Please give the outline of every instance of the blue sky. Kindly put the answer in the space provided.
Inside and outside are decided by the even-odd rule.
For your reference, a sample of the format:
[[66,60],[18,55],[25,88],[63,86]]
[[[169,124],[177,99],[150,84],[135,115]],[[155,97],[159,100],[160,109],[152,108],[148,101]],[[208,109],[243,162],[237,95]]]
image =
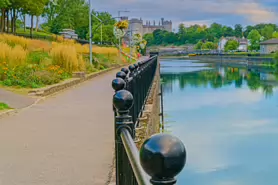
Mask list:
[[178,24],[183,23],[186,25],[199,24],[204,24],[208,25],[214,22],[216,22],[227,25],[232,26],[238,23],[245,25],[261,23],[269,23],[269,22],[278,24],[278,0],[92,0],[92,6],[95,10],[111,12],[113,16],[117,16],[117,11],[126,9],[131,12],[122,14],[133,18],[142,17],[143,21],[150,20],[156,20],[156,23],[162,17],[173,20],[174,25],[176,29]]

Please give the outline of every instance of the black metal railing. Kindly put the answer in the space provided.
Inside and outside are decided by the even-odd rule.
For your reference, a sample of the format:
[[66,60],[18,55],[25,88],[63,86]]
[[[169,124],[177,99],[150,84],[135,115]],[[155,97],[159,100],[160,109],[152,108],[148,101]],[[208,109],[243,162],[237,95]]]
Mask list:
[[129,66],[129,70],[124,68],[116,76],[117,78],[113,80],[112,85],[115,91],[115,95],[113,97],[113,109],[115,113],[115,147],[116,169],[116,185],[147,185],[151,184],[156,185],[173,185],[176,183],[175,176],[180,173],[184,166],[186,161],[186,151],[182,142],[177,138],[168,134],[158,134],[153,136],[144,142],[139,152],[134,141],[135,137],[135,129],[138,123],[139,117],[143,110],[156,73],[158,69],[158,55],[153,53],[149,59],[141,61],[136,64]]

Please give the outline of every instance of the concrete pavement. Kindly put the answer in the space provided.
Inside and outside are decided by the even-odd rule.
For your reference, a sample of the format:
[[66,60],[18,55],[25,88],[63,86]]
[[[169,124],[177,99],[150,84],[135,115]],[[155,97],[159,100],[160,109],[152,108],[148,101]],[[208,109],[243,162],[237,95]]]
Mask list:
[[11,108],[18,109],[24,108],[29,106],[36,102],[37,98],[30,97],[14,93],[1,88],[0,89],[0,102],[2,102],[8,104]]
[[0,185],[104,185],[107,181],[108,174],[112,167],[114,139],[113,125],[112,98],[114,93],[111,87],[111,81],[115,78],[115,73],[119,70],[115,70],[97,77],[80,85],[48,98],[31,107],[11,116],[0,118]]

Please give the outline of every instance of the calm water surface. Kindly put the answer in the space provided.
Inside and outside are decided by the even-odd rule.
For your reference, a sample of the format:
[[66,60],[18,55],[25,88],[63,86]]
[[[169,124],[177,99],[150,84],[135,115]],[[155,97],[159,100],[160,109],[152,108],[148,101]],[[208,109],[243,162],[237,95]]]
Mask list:
[[167,123],[165,132],[170,132],[178,137],[185,143],[187,150],[187,163],[185,168],[178,178],[178,185],[278,185],[278,91],[276,77],[269,71],[249,71],[243,68],[219,67],[207,68],[206,64],[194,63],[194,61],[170,59],[161,62],[161,74],[163,81],[164,109]]

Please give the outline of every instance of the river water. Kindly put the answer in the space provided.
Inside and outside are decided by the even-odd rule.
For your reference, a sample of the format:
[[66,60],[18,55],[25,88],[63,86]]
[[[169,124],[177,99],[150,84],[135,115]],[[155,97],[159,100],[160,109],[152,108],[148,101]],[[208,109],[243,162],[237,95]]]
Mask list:
[[165,122],[165,131],[177,136],[184,142],[187,150],[187,163],[184,169],[178,177],[178,185],[278,185],[278,91],[276,77],[271,71],[259,70],[249,70],[245,68],[225,67],[218,66],[214,67],[206,67],[205,63],[196,63],[190,60],[166,59],[161,61],[161,76],[163,80],[163,90]]

